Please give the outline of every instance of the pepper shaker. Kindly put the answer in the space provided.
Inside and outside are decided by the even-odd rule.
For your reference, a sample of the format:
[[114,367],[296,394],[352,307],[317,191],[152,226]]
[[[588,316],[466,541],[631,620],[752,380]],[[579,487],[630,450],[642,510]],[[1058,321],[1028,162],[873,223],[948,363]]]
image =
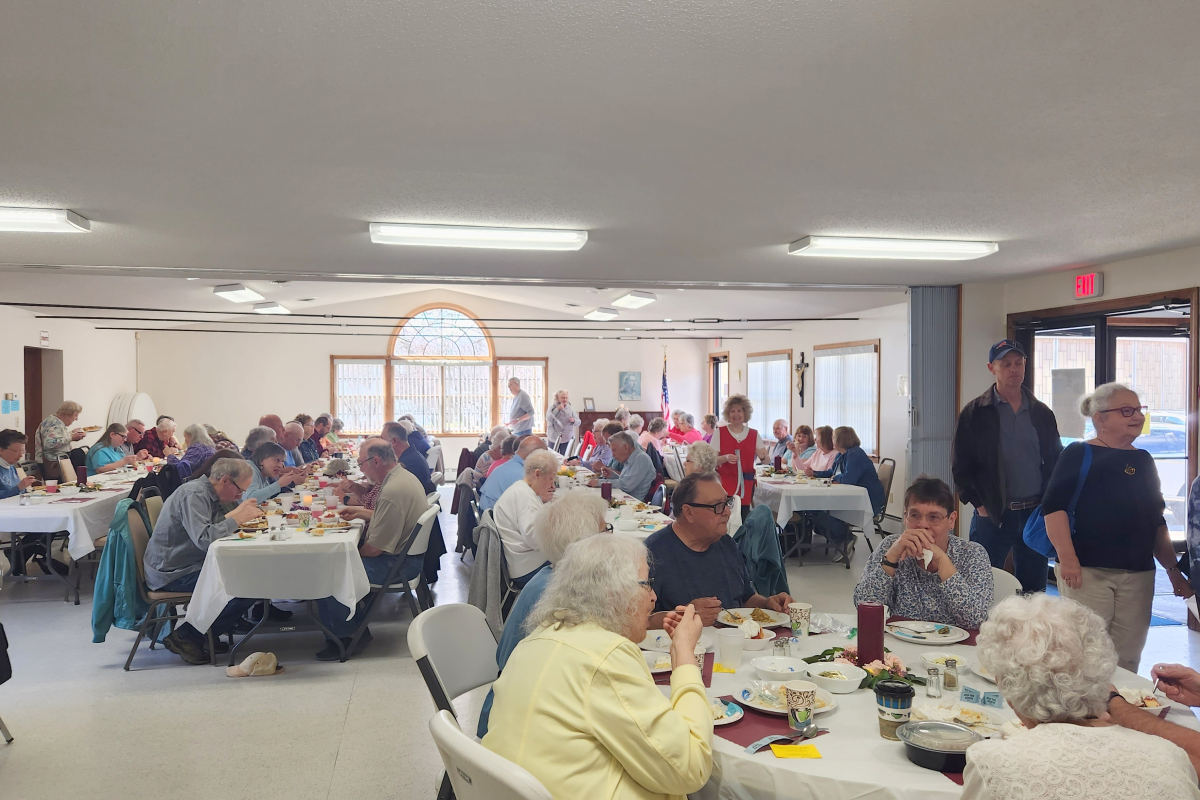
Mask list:
[[791,657],[791,653],[790,638],[785,637],[781,638],[777,638],[773,643],[774,656],[778,657]]
[[952,658],[946,659],[943,681],[943,686],[946,691],[959,691],[959,679],[957,671],[957,660]]

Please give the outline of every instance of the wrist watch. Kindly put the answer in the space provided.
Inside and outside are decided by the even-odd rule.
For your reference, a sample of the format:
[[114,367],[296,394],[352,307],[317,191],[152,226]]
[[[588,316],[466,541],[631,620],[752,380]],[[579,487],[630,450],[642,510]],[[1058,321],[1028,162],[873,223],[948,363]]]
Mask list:
[[888,567],[895,569],[900,565],[896,562],[890,561],[884,554],[881,558],[881,565]]
[[1123,697],[1119,691],[1111,691],[1108,697],[1106,704],[1106,709],[1110,706],[1112,701],[1116,698]]

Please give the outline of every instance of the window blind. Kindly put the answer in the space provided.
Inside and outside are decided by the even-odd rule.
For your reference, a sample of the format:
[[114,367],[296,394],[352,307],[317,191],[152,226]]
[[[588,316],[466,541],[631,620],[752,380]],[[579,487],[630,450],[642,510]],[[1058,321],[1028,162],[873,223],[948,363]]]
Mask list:
[[869,454],[878,454],[877,434],[879,413],[879,360],[878,345],[872,343],[815,350],[814,355],[814,418],[817,426],[826,425],[831,427],[848,426],[853,428],[861,441],[863,449]]

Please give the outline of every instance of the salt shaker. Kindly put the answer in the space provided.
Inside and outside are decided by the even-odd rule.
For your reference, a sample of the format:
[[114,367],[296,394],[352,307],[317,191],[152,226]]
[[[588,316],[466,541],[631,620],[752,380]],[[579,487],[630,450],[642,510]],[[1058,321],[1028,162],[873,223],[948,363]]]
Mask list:
[[959,691],[959,677],[957,671],[957,659],[949,658],[946,660],[943,681],[943,685],[946,691]]
[[775,657],[791,657],[791,653],[790,638],[786,637],[776,639],[773,643],[773,649]]
[[929,668],[926,685],[926,696],[934,698],[942,697],[941,689],[939,672],[937,668]]

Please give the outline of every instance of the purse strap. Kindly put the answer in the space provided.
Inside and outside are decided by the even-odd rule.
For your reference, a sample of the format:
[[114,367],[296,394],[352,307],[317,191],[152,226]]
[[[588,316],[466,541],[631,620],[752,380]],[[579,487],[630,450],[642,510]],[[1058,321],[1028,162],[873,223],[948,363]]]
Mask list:
[[1080,443],[1084,450],[1078,482],[1067,510],[1073,518],[1077,503],[1089,471],[1092,459],[1092,451],[1091,446],[1085,443]]

